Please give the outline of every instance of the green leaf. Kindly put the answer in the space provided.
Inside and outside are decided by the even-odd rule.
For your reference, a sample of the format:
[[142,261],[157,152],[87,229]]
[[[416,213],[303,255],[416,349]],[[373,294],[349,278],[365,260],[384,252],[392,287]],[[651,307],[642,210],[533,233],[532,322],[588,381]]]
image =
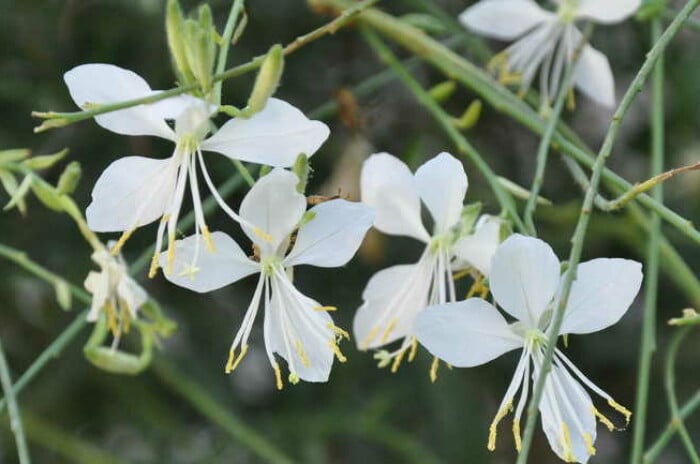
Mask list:
[[51,167],[61,160],[69,153],[69,149],[65,149],[57,153],[49,155],[45,155],[29,158],[22,162],[22,165],[27,168],[33,170],[39,170],[49,168]]
[[24,199],[33,183],[32,175],[30,174],[25,176],[23,180],[19,186],[12,195],[9,201],[2,210],[7,211],[17,206],[24,215],[24,212],[19,205],[23,203]]
[[55,281],[54,286],[55,293],[57,302],[62,309],[67,311],[71,308],[72,302],[72,296],[69,284],[62,279]]
[[48,208],[55,211],[60,212],[64,211],[63,200],[62,195],[52,186],[40,180],[32,183],[32,190],[37,198]]
[[0,151],[0,165],[13,162],[20,161],[29,157],[31,153],[31,151],[27,149],[12,149],[8,150]]
[[81,165],[77,161],[73,161],[66,166],[59,179],[57,186],[58,193],[70,195],[74,192],[81,179],[82,173]]

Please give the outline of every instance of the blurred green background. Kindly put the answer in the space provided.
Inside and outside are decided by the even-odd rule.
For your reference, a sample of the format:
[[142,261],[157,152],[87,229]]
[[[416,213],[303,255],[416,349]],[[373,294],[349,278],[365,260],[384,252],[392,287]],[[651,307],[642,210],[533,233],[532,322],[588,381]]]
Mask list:
[[[81,355],[88,329],[19,396],[35,463],[84,462],[171,463],[254,463],[262,460],[182,397],[179,390],[195,381],[211,399],[214,411],[234,416],[233,431],[246,426],[299,463],[510,463],[515,457],[508,418],[501,425],[497,452],[486,451],[488,429],[518,360],[513,352],[482,368],[441,371],[436,385],[428,380],[430,358],[425,351],[395,374],[376,368],[371,353],[359,353],[350,342],[342,346],[349,362],[335,365],[329,383],[288,386],[278,393],[262,345],[262,320],[254,330],[252,350],[233,376],[222,373],[229,346],[254,288],[252,279],[202,297],[167,284],[160,276],[151,281],[138,276],[180,328],[158,353],[154,368],[137,377],[115,376],[94,368]],[[74,110],[61,75],[76,64],[109,62],[138,72],[155,88],[169,88],[174,84],[165,42],[162,0],[0,0],[0,148],[30,147],[37,154],[71,148],[70,159],[81,161],[85,176],[74,198],[82,208],[88,204],[90,191],[100,172],[115,158],[130,154],[163,157],[170,155],[168,143],[150,138],[118,136],[88,121],[39,135],[32,134],[31,110]],[[357,198],[357,177],[362,160],[373,151],[389,151],[413,166],[453,146],[399,81],[391,81],[376,92],[358,99],[354,124],[330,116],[331,138],[312,160],[316,171],[308,193],[335,194],[339,188]],[[357,33],[351,28],[311,44],[288,58],[279,95],[312,115],[320,105],[336,99],[337,92],[381,71],[383,67]],[[55,302],[52,288],[10,263],[0,260],[0,333],[15,379],[78,314],[78,304],[67,314]],[[416,261],[421,250],[418,243],[372,233],[355,260],[341,269],[300,268],[295,281],[303,292],[325,303],[339,306],[335,324],[349,329],[364,286],[373,272],[389,265]],[[26,251],[34,260],[80,285],[91,268],[90,251],[67,217],[50,212],[33,200],[25,218],[15,211],[0,214],[0,242]],[[700,34],[684,30],[670,48],[667,63],[667,166],[672,167],[700,160],[700,61],[696,50]],[[568,355],[591,379],[628,407],[633,406],[643,294],[620,324],[600,333],[570,339]],[[277,42],[285,43],[327,21],[310,10],[303,0],[249,0],[247,7],[250,21],[242,41],[232,50],[230,63],[242,63]],[[531,184],[538,138],[487,106],[477,126],[466,133],[497,173],[523,185]],[[565,257],[581,197],[556,154],[552,156],[543,193],[556,204],[537,211],[541,235]],[[620,95],[641,65],[649,45],[649,25],[632,21],[623,25],[599,28],[592,42],[610,56]],[[631,182],[647,178],[649,94],[645,91],[628,114],[610,166]],[[615,256],[643,259],[645,236],[624,213],[594,215],[584,257]],[[653,369],[648,436],[654,438],[669,419],[662,386],[662,357],[672,330],[664,322],[693,303],[663,276],[659,299],[659,351]],[[611,114],[579,96],[577,111],[565,116],[588,143],[597,149]],[[700,181],[694,173],[668,183],[667,203],[686,218],[700,218]],[[700,336],[687,340],[678,362],[680,398],[685,398],[700,382],[698,359]],[[618,463],[626,460],[632,431],[610,433],[600,426],[595,463]],[[380,6],[396,14],[420,11],[431,2],[454,17],[470,3],[463,1],[393,0]],[[497,203],[472,165],[464,164],[471,182],[466,201],[482,201],[487,212],[498,213]],[[233,104],[245,103],[253,76],[244,76],[225,83],[224,99]],[[0,420],[0,462],[16,462],[15,446],[5,413]],[[141,229],[126,245],[125,258],[134,259],[154,239],[154,226]],[[668,235],[696,273],[700,266],[698,247],[670,230]],[[558,463],[538,428],[532,463]],[[219,183],[236,172],[223,157],[209,156],[211,171]],[[476,97],[460,89],[445,106],[456,116]],[[688,461],[675,439],[659,463],[684,463]],[[426,65],[413,70],[427,87],[443,78]],[[211,0],[218,23],[222,29],[231,2]],[[235,226],[218,213],[210,226],[242,237]],[[482,65],[473,50],[452,39],[459,52]],[[700,416],[687,421],[692,435],[700,439]],[[46,173],[47,180],[55,181],[63,165]],[[244,191],[228,200],[237,208]],[[442,40],[455,35],[447,32],[435,34]],[[182,2],[191,9],[197,2]]]

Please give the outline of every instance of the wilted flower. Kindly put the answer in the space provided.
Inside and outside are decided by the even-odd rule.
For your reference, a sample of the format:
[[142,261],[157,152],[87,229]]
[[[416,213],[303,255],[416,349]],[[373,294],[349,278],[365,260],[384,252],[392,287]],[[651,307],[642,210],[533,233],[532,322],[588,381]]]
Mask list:
[[[495,301],[517,321],[509,324],[493,305],[482,299],[474,298],[465,301],[430,307],[418,316],[416,323],[416,337],[435,356],[456,367],[471,367],[486,363],[512,350],[522,349],[519,363],[490,429],[488,448],[494,450],[498,423],[514,408],[516,395],[521,391],[515,410],[513,429],[516,448],[520,449],[520,418],[528,399],[530,378],[535,382],[541,373],[553,312],[559,303],[561,287],[560,262],[548,244],[538,239],[513,235],[500,246],[493,258],[490,277],[490,285]],[[595,453],[596,417],[612,431],[613,423],[596,409],[585,387],[604,399],[628,421],[632,414],[582,374],[560,350],[556,349],[551,371],[548,375],[539,407],[544,431],[554,452],[566,462],[586,462]],[[585,334],[601,330],[614,324],[625,314],[639,291],[642,280],[641,263],[623,259],[595,259],[578,265],[566,307],[560,334]]]
[[[359,308],[354,320],[354,333],[359,348],[364,350],[384,346],[403,338],[401,346],[391,353],[379,353],[380,363],[386,365],[393,357],[395,370],[409,349],[409,361],[415,356],[417,344],[412,332],[415,316],[427,306],[457,300],[452,272],[470,266],[487,275],[491,256],[500,240],[501,221],[495,218],[481,218],[472,235],[471,224],[466,231],[462,219],[463,203],[468,185],[467,177],[461,163],[448,153],[442,153],[419,167],[414,176],[403,162],[390,154],[380,153],[371,156],[364,164],[361,176],[362,200],[376,210],[374,226],[387,234],[413,237],[425,243],[426,247],[416,264],[394,266],[380,271],[371,278],[363,293],[364,304]],[[421,218],[421,201],[425,204],[433,219],[432,234],[427,231]]]
[[[215,151],[232,159],[283,167],[291,166],[299,154],[313,155],[329,135],[329,129],[321,122],[308,120],[299,110],[282,100],[270,99],[264,109],[248,119],[238,118],[229,120],[211,137],[205,138],[210,130],[210,117],[217,108],[204,101],[188,95],[166,99],[149,105],[141,105],[96,116],[96,123],[109,130],[124,135],[153,135],[173,141],[176,148],[169,159],[154,159],[137,156],[128,156],[115,161],[102,173],[92,192],[93,200],[86,212],[89,227],[96,232],[124,232],[114,251],[119,249],[136,228],[161,219],[153,263],[149,275],[154,276],[158,265],[157,255],[161,249],[166,227],[169,253],[167,265],[172,266],[177,223],[186,190],[189,184],[195,215],[195,235],[202,234],[207,245],[211,247],[210,235],[203,213],[198,184],[197,168],[201,168],[204,179],[220,206],[235,220],[241,220],[226,204],[216,190],[203,160],[202,151]],[[133,72],[108,64],[85,64],[72,69],[65,74],[65,80],[74,101],[83,109],[144,97],[156,94],[142,78]],[[167,120],[174,120],[174,130],[168,125]]]
[[[217,252],[201,251],[201,237],[194,236],[175,242],[177,254],[172,272],[165,272],[166,278],[177,285],[199,292],[208,292],[223,287],[254,273],[260,274],[252,300],[231,346],[226,372],[233,371],[248,350],[248,339],[261,302],[264,309],[264,337],[267,354],[275,373],[278,389],[283,387],[281,372],[274,355],[276,353],[287,361],[291,384],[299,381],[326,382],[335,356],[341,361],[346,360],[336,343],[348,333],[335,326],[328,312],[336,308],[322,305],[299,292],[292,283],[292,267],[304,264],[327,268],[338,267],[347,263],[356,252],[373,221],[373,213],[368,206],[339,199],[322,203],[306,211],[306,198],[295,190],[299,180],[295,174],[278,168],[259,180],[248,193],[241,204],[240,214],[244,221],[243,229],[254,245],[255,255],[248,258],[235,241],[223,232],[214,232],[211,237]],[[253,227],[259,228],[269,236],[269,240],[264,240],[254,232]],[[167,259],[165,252],[160,259]]]
[[[482,35],[501,40],[517,40],[513,44],[496,56],[490,65],[497,68],[504,83],[519,83],[522,93],[529,88],[539,68],[540,71],[540,91],[543,104],[547,103],[558,94],[562,78],[572,61],[575,51],[583,36],[574,24],[578,20],[588,20],[603,24],[617,23],[632,15],[640,6],[642,0],[554,0],[558,7],[557,13],[544,10],[531,0],[482,0],[462,13],[459,18],[466,27]],[[589,97],[607,107],[613,106],[615,102],[614,78],[607,57],[589,45],[584,45],[573,78],[574,85]]]

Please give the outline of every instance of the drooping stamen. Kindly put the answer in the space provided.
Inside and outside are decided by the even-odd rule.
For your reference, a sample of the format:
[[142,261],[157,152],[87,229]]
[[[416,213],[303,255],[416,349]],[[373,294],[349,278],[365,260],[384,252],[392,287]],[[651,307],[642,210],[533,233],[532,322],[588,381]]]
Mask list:
[[279,367],[278,363],[273,361],[272,366],[274,371],[276,382],[276,386],[278,390],[282,390],[284,386],[282,379],[280,367]]
[[158,268],[160,267],[160,255],[162,248],[163,237],[165,230],[166,225],[168,221],[168,215],[164,215],[161,219],[158,229],[157,234],[157,238],[148,274],[148,277],[152,279],[156,276]]
[[248,350],[248,344],[241,346],[241,351],[237,357],[235,354],[235,349],[231,349],[229,353],[229,357],[225,369],[225,373],[228,374],[232,373],[238,366],[246,354]]
[[407,350],[402,350],[395,356],[391,367],[391,372],[395,374],[398,370],[405,355],[406,351]]
[[505,405],[501,406],[489,427],[489,435],[488,440],[487,447],[489,451],[494,451],[496,448],[497,431],[498,425],[503,418],[512,410],[512,400],[509,400]]
[[438,370],[440,361],[438,357],[434,357],[430,367],[429,376],[431,383],[435,383],[437,381],[438,375]]

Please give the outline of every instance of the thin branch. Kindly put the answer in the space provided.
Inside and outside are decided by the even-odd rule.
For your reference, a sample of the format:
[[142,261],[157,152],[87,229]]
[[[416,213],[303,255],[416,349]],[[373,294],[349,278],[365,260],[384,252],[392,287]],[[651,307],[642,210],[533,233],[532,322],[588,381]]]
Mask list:
[[644,464],[651,464],[655,462],[678,430],[679,428],[679,423],[676,419],[684,420],[691,416],[700,406],[700,390],[697,390],[679,411],[677,418],[672,418],[668,423],[665,428],[645,453],[642,462]]
[[7,401],[10,420],[10,427],[14,435],[17,448],[19,464],[30,464],[31,460],[29,454],[24,432],[20,411],[17,403],[7,362],[1,342],[0,343],[0,382],[5,397]]
[[[221,40],[222,40],[217,61],[216,70],[216,74],[220,74],[224,72],[228,58],[228,54],[233,35],[236,29],[240,15],[244,9],[244,0],[234,0],[229,14]],[[214,102],[219,105],[221,104],[222,87],[223,81],[219,79],[214,86]]]

